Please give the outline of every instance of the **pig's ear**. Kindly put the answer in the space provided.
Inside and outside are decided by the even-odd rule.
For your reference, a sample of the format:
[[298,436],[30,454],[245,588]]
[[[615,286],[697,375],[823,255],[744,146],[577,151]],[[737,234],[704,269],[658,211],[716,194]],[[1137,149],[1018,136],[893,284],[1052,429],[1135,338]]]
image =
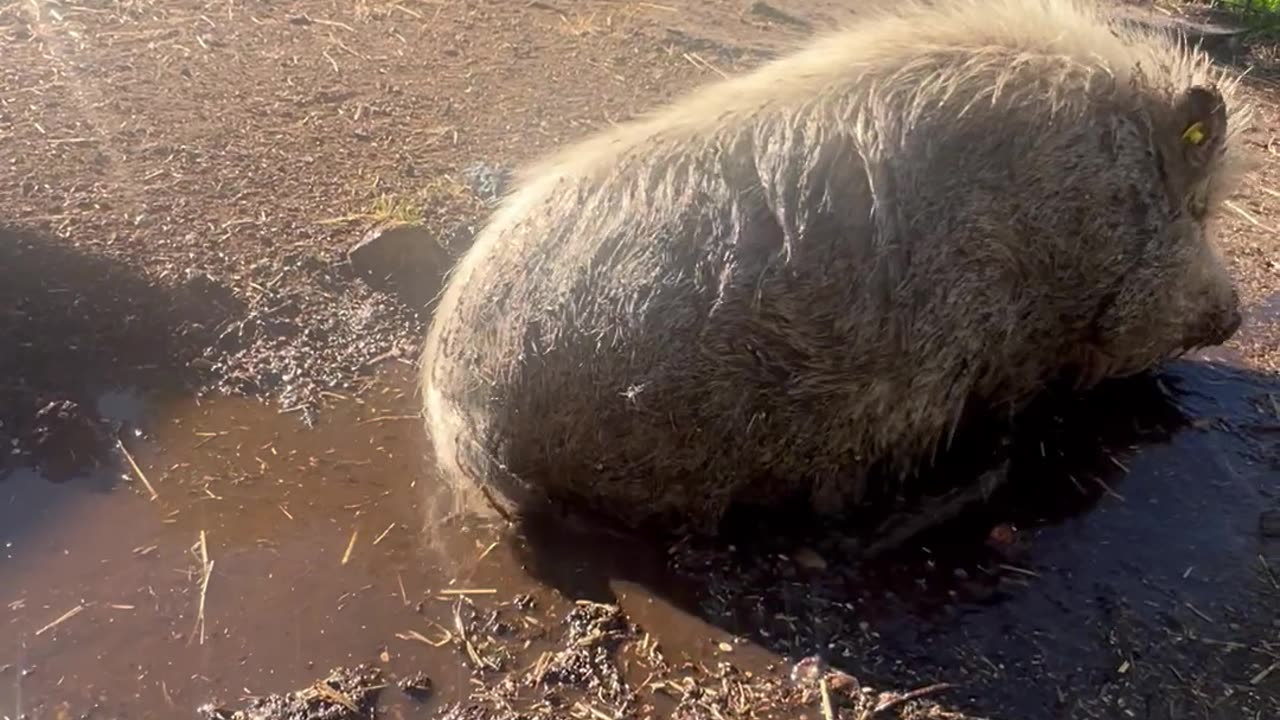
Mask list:
[[1185,91],[1175,107],[1174,116],[1177,122],[1175,126],[1180,134],[1178,144],[1189,169],[1196,174],[1206,171],[1213,158],[1220,153],[1225,143],[1227,127],[1227,114],[1224,99],[1217,89],[1203,86],[1194,86]]

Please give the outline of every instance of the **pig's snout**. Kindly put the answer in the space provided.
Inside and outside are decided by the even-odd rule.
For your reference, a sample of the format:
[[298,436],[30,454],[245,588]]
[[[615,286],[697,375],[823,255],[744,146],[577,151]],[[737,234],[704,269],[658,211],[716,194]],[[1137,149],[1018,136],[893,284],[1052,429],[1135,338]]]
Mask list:
[[1238,295],[1233,291],[1226,302],[1214,312],[1208,314],[1198,325],[1187,339],[1186,346],[1190,348],[1213,346],[1224,344],[1236,334],[1242,325],[1243,321]]
[[1229,309],[1225,315],[1225,320],[1219,323],[1216,333],[1212,334],[1211,342],[1214,344],[1221,344],[1227,342],[1238,331],[1244,321],[1238,305]]

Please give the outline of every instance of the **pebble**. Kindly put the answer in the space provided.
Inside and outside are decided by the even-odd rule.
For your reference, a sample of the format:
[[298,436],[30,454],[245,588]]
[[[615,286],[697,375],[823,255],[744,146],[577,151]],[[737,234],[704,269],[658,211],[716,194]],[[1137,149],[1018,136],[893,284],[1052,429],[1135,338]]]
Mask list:
[[799,660],[793,667],[790,674],[792,682],[813,682],[818,680],[826,671],[826,664],[821,658],[816,655],[812,655]]
[[802,567],[812,570],[822,571],[827,569],[827,563],[817,552],[810,548],[805,547],[798,550],[793,554],[792,558],[796,563]]

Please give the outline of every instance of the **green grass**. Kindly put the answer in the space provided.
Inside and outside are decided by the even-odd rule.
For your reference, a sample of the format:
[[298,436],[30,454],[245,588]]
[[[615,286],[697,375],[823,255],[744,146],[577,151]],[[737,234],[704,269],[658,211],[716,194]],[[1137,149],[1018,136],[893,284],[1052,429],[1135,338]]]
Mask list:
[[1240,16],[1244,19],[1274,22],[1280,21],[1280,0],[1215,0],[1210,3],[1211,7],[1224,10]]
[[403,224],[418,224],[422,222],[423,218],[420,204],[412,199],[384,194],[376,198],[366,215],[379,223],[392,222]]
[[423,219],[422,211],[419,205],[410,198],[383,193],[379,195],[362,211],[320,220],[317,223],[324,225],[335,225],[366,221],[376,224],[420,224]]
[[1233,16],[1246,29],[1245,36],[1247,40],[1259,41],[1280,41],[1280,0],[1209,0],[1210,7],[1224,11]]

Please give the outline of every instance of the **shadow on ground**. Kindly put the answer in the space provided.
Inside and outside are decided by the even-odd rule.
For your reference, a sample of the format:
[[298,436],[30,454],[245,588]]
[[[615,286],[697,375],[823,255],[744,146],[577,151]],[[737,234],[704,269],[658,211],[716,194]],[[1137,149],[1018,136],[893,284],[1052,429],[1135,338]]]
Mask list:
[[[1216,363],[1180,360],[1159,373],[1110,383],[1087,395],[1048,398],[1018,422],[1009,484],[981,507],[885,556],[861,563],[850,560],[851,528],[812,530],[744,518],[723,541],[704,544],[620,541],[589,531],[568,531],[554,521],[526,527],[529,572],[573,597],[615,602],[617,582],[639,584],[713,626],[750,639],[794,662],[813,654],[877,687],[945,681],[957,684],[946,700],[986,716],[1018,718],[1083,717],[1251,717],[1276,711],[1280,677],[1258,673],[1279,658],[1274,608],[1280,600],[1280,542],[1264,537],[1258,522],[1280,495],[1280,379]],[[706,648],[681,648],[708,657]]]
[[135,425],[141,413],[141,395],[165,397],[189,388],[208,368],[200,353],[216,340],[220,325],[239,308],[228,292],[209,277],[192,272],[177,289],[163,288],[149,280],[143,272],[79,246],[76,242],[0,224],[0,335],[7,350],[0,357],[0,436],[4,446],[0,477],[18,467],[36,467],[49,481],[62,482],[98,465],[124,425]]

